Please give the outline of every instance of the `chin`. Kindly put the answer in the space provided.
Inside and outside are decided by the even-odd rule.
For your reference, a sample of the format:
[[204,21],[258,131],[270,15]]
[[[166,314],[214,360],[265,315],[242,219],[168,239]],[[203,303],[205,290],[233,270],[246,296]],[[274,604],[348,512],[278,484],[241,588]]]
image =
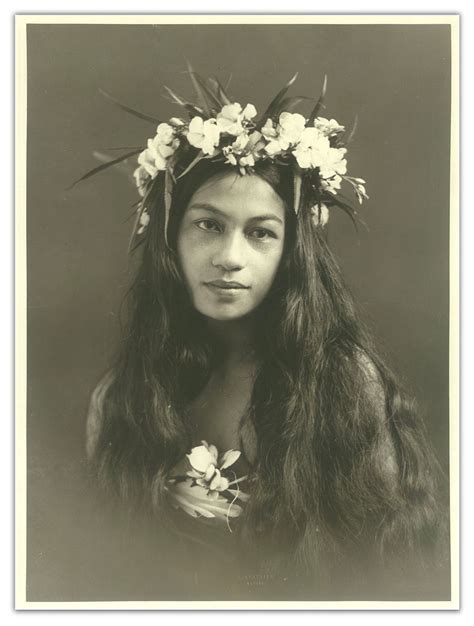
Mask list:
[[225,308],[227,307],[223,307],[218,309],[216,308],[211,309],[207,308],[199,309],[198,310],[202,315],[210,319],[218,321],[234,321],[245,317],[251,313],[252,311],[234,309],[233,311],[231,307]]

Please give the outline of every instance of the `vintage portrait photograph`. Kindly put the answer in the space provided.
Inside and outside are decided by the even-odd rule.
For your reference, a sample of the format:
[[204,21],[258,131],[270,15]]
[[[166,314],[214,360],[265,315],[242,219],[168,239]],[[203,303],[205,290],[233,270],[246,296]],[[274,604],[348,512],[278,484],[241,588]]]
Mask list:
[[18,301],[17,354],[17,604],[23,608],[136,607],[258,608],[366,606],[454,608],[458,598],[457,489],[457,198],[458,16],[327,16],[17,15],[16,19],[17,149],[23,161],[17,175],[17,269]]

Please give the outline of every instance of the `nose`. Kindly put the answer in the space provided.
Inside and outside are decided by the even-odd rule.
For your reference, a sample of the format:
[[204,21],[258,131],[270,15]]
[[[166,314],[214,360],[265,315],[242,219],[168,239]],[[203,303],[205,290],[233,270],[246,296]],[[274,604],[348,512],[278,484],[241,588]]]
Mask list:
[[216,243],[217,247],[214,252],[212,259],[212,265],[216,267],[220,267],[228,271],[235,271],[244,267],[245,263],[245,248],[246,244],[245,237],[241,234],[237,232],[229,232],[228,234],[220,237]]

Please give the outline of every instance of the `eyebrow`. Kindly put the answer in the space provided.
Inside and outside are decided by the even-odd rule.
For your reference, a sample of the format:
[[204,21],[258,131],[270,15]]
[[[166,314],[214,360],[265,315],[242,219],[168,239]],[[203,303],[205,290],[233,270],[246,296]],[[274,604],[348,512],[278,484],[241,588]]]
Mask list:
[[[227,214],[211,204],[207,203],[195,203],[187,210],[197,210],[201,209],[207,210],[223,217],[228,217]],[[272,213],[268,213],[253,217],[248,221],[275,221],[283,225],[282,221],[279,217]]]

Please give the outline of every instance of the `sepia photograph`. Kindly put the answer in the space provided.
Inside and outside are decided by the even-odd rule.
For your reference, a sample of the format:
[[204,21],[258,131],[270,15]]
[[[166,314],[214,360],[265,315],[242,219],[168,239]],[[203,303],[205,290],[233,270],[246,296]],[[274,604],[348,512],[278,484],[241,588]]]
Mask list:
[[191,608],[309,608],[366,607],[456,608],[458,555],[457,184],[459,16],[217,15],[16,15],[17,128],[17,255],[17,377],[17,605],[24,608]]

